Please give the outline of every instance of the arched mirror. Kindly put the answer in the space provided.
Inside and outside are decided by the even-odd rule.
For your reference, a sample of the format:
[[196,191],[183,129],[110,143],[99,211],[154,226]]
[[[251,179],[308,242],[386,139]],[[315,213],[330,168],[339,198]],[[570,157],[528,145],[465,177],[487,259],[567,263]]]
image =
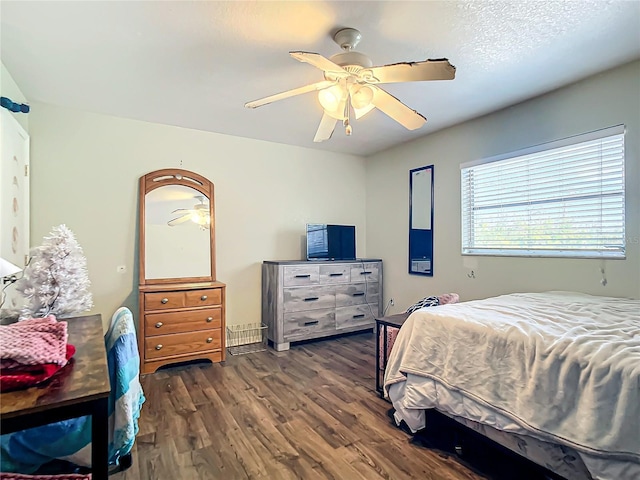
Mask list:
[[140,178],[140,285],[147,285],[182,282],[208,282],[215,281],[215,247],[214,187],[212,182],[197,174],[186,170],[176,169],[164,169],[150,173]]

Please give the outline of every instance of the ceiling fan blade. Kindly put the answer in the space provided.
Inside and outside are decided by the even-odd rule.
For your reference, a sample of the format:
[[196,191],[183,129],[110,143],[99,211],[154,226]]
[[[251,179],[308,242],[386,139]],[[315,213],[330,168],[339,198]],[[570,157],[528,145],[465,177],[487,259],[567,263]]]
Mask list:
[[321,55],[317,53],[297,51],[293,51],[289,54],[299,61],[307,63],[326,72],[329,72],[335,74],[340,77],[349,77],[351,74],[335,63]]
[[321,142],[330,139],[333,133],[338,120],[332,117],[326,113],[324,113],[320,123],[313,141],[316,142]]
[[395,97],[378,87],[374,87],[374,95],[372,100],[372,104],[384,113],[405,127],[410,130],[418,129],[426,123],[426,118],[400,101]]
[[456,67],[451,65],[447,59],[441,59],[437,60],[429,60],[418,62],[407,62],[374,67],[361,72],[361,76],[368,82],[379,83],[390,83],[433,80],[451,80],[455,78]]
[[188,221],[191,217],[190,213],[182,216],[172,219],[166,223],[170,226],[174,226]]
[[356,108],[354,107],[355,116],[356,120],[357,120],[361,118],[375,108],[373,104],[369,104],[369,105],[363,108]]
[[256,108],[271,103],[275,101],[310,92],[319,90],[330,87],[336,84],[337,82],[330,80],[323,81],[297,88],[249,102],[245,103],[245,107],[250,108]]
[[171,212],[173,214],[179,213],[180,214],[186,214],[191,213],[191,210],[189,209],[179,208],[181,209],[177,209]]

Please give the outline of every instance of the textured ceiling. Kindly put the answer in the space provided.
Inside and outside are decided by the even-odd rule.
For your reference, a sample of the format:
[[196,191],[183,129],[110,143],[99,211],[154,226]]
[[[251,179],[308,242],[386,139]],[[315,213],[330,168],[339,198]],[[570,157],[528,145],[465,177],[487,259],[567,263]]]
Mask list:
[[[337,152],[368,155],[434,131],[538,95],[640,57],[640,1],[495,1],[255,2],[161,1],[17,2],[2,0],[0,5],[2,61],[29,100],[141,120]],[[368,55],[376,65],[444,57],[457,67],[456,80],[387,84],[384,89],[429,119],[425,127],[410,132],[377,110],[353,124],[353,135],[347,138],[339,127],[328,142],[312,143],[322,110],[312,92],[251,110],[242,106],[248,101],[322,80],[322,71],[292,59],[287,52],[294,50],[316,52],[328,57],[340,51],[330,36],[341,27],[357,27],[364,37],[356,49]]]

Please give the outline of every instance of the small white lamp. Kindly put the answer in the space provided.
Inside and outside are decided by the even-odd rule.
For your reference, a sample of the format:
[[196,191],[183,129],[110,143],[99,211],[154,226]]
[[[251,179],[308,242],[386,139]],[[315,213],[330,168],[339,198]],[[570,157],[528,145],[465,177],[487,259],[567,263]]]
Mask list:
[[17,279],[14,275],[18,273],[23,270],[19,267],[0,257],[0,278],[2,278],[2,284],[11,283],[15,282]]
[[0,308],[4,304],[5,298],[5,294],[4,290],[11,284],[19,280],[15,275],[23,270],[15,265],[0,257],[0,276],[1,280],[2,288],[0,292]]

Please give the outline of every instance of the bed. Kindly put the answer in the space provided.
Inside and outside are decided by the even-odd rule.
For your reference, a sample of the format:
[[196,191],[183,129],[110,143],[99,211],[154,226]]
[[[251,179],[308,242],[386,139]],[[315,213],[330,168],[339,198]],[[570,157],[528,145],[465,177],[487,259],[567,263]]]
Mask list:
[[384,394],[394,405],[396,423],[404,421],[413,432],[425,429],[425,410],[433,408],[510,448],[524,445],[524,455],[568,479],[627,480],[640,479],[640,300],[595,296],[571,292],[509,294],[486,299],[421,309],[413,312],[401,328],[388,359],[384,380]]

